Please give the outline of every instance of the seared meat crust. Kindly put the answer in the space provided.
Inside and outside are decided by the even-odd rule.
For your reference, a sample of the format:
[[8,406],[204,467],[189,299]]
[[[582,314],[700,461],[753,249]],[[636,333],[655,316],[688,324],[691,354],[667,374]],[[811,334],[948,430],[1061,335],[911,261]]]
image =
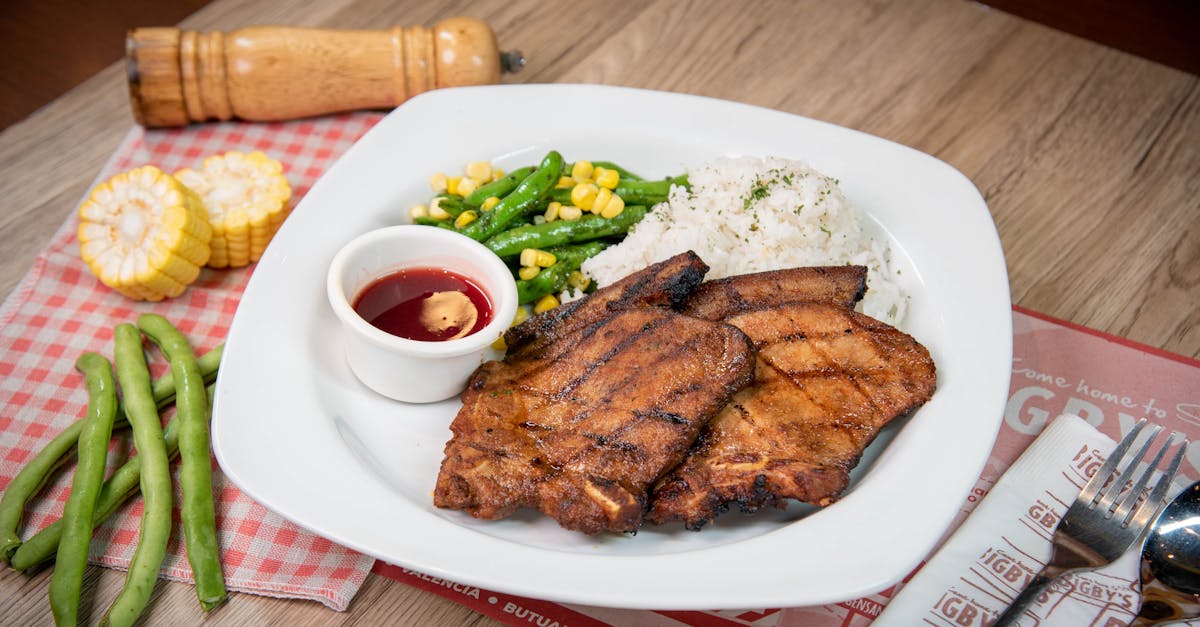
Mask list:
[[806,267],[745,274],[708,281],[699,286],[686,300],[680,310],[687,315],[708,320],[722,320],[737,313],[776,306],[794,302],[831,302],[852,308],[865,294],[867,267],[846,265],[840,266]]
[[[462,510],[480,519],[504,518],[523,506],[537,508],[567,528],[589,533],[636,530],[642,521],[651,485],[682,460],[699,432],[737,390],[751,382],[754,365],[753,350],[746,335],[730,325],[691,318],[650,304],[674,305],[692,288],[679,289],[680,284],[697,283],[706,269],[693,255],[674,258],[602,290],[570,309],[575,316],[535,316],[533,326],[515,334],[520,345],[501,362],[486,362],[473,374],[462,397],[463,406],[453,422],[434,493],[435,506]],[[626,309],[627,299],[643,305]]]
[[732,400],[705,429],[683,463],[656,485],[647,519],[656,524],[679,520],[696,530],[733,504],[749,512],[767,505],[783,506],[787,498],[823,506],[834,502],[849,483],[849,473],[880,429],[894,418],[914,410],[929,399],[937,383],[934,364],[927,350],[911,337],[883,323],[845,307],[827,303],[796,303],[731,314],[726,321],[748,333],[757,350],[755,383],[735,394]]

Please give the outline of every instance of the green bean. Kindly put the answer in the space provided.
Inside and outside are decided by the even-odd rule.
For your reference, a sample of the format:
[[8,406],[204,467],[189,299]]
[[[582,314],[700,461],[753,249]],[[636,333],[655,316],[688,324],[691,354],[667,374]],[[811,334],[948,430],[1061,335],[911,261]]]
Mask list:
[[[636,180],[622,180],[613,191],[614,194],[621,197],[627,205],[643,205],[652,206],[668,199],[671,186],[676,185],[687,187],[689,183],[686,174],[676,177],[654,181]],[[566,204],[572,204],[571,195],[571,188],[553,189],[551,196],[553,200]]]
[[448,194],[438,194],[430,201],[430,211],[436,206],[447,212],[451,218],[455,218],[468,208],[463,198],[459,196]]
[[226,593],[221,568],[215,525],[208,416],[209,409],[199,368],[187,339],[167,319],[155,314],[144,314],[138,317],[137,325],[163,352],[175,373],[177,415],[175,420],[180,422],[179,446],[180,452],[180,479],[183,496],[181,513],[188,559],[194,575],[197,595],[201,606],[207,612],[226,600]]
[[455,230],[451,221],[447,220],[440,220],[425,216],[427,217],[419,217],[413,218],[413,223],[419,225],[428,226],[432,226],[454,230]]
[[[5,490],[0,500],[0,559],[16,564],[14,556],[23,547],[17,531],[26,505],[41,489],[54,471],[68,460],[67,455],[75,449],[85,421],[79,420],[67,427],[24,465]],[[152,388],[154,399],[159,409],[173,402],[175,394],[172,373],[168,370],[165,374],[154,381]],[[198,359],[205,381],[210,381],[215,377],[223,349],[223,344]],[[123,411],[119,409],[113,430],[128,426]],[[58,543],[56,538],[52,550]]]
[[84,373],[89,396],[87,416],[78,441],[78,461],[70,492],[63,511],[64,531],[57,551],[56,566],[49,585],[49,601],[56,625],[77,625],[81,586],[87,562],[93,527],[92,522],[99,492],[104,480],[106,458],[117,407],[117,399],[111,363],[104,357],[91,352],[82,354],[75,366]]
[[606,248],[607,244],[597,241],[582,244],[565,246],[548,249],[558,258],[555,264],[542,270],[534,279],[516,281],[520,305],[530,303],[550,294],[557,293],[563,289],[570,273],[578,269],[586,259],[594,256]]
[[541,249],[569,243],[576,243],[626,233],[631,226],[641,220],[646,215],[646,208],[642,206],[627,206],[621,214],[611,219],[595,215],[586,215],[575,221],[560,220],[510,229],[502,232],[483,243],[498,256],[505,257],[518,254],[525,248]]
[[617,171],[621,180],[628,181],[642,181],[644,178],[626,169],[621,166],[609,161],[593,161],[593,167],[601,167]]
[[497,180],[484,184],[475,190],[464,199],[465,204],[474,207],[480,207],[486,199],[490,197],[502,198],[514,190],[518,184],[535,171],[535,166],[526,166],[515,170]]
[[143,350],[141,334],[135,326],[125,323],[115,327],[115,364],[128,418],[132,428],[140,466],[140,487],[143,498],[143,510],[138,543],[131,561],[123,588],[104,615],[100,624],[131,625],[146,607],[156,582],[166,551],[171,529],[172,486],[167,453],[158,411],[152,394],[151,379]]
[[[114,472],[101,488],[93,523],[93,527],[98,526],[113,515],[128,499],[137,494],[142,462],[140,456],[134,456]],[[23,543],[12,559],[11,565],[17,570],[26,571],[51,559],[54,555],[62,534],[62,523],[61,518],[40,531]],[[174,458],[178,451],[178,421],[170,421],[162,432],[168,458]],[[210,383],[206,390],[211,400],[215,385]],[[212,355],[215,351],[207,354]]]
[[[617,171],[621,180],[636,181],[644,180],[644,178],[634,173],[611,161],[590,161],[594,168],[603,168]],[[564,163],[563,174],[569,176],[573,170],[575,163]]]
[[537,206],[556,184],[562,169],[563,157],[556,151],[550,151],[542,160],[537,170],[523,179],[512,192],[507,195],[491,210],[480,214],[479,218],[467,225],[459,232],[478,241],[484,241],[502,230],[511,222]]

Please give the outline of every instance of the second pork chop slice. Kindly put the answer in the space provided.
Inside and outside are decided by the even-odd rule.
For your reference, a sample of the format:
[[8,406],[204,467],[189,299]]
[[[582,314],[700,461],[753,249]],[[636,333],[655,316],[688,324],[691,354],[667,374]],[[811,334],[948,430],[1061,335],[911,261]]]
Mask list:
[[453,437],[447,445],[434,496],[436,506],[463,510],[478,518],[500,519],[523,507],[535,507],[567,528],[590,533],[605,531],[634,531],[640,525],[650,486],[681,461],[700,430],[737,390],[748,384],[753,375],[754,352],[746,336],[733,326],[690,318],[658,307],[644,307],[615,312],[538,350],[526,350],[502,362],[487,362],[473,375],[463,396],[463,407],[451,425]]

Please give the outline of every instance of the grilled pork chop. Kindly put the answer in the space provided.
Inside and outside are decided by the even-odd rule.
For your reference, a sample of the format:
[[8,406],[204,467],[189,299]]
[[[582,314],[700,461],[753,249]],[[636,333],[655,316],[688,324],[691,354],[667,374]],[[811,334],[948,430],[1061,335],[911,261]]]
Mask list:
[[853,307],[865,294],[867,267],[847,264],[842,266],[804,267],[739,275],[705,282],[690,294],[682,306],[681,313],[708,320],[722,320],[737,313],[795,302],[831,302]]
[[486,362],[473,374],[462,397],[463,406],[453,422],[434,493],[435,506],[462,510],[477,518],[499,519],[523,507],[537,508],[567,528],[591,534],[603,531],[635,531],[641,523],[651,486],[684,457],[702,427],[753,377],[754,353],[747,336],[730,325],[684,316],[658,305],[674,305],[699,282],[707,268],[695,255],[682,255],[641,271],[578,302],[534,317],[505,336],[511,350],[502,362]]
[[783,506],[788,498],[823,506],[835,501],[848,484],[850,471],[881,428],[896,417],[914,410],[932,395],[936,382],[935,368],[927,350],[908,335],[839,303],[800,302],[756,309],[734,307],[724,320],[748,333],[757,350],[755,382],[740,391],[702,433],[683,463],[656,485],[647,519],[657,524],[680,520],[690,529],[698,529],[734,503],[747,513],[768,505]]

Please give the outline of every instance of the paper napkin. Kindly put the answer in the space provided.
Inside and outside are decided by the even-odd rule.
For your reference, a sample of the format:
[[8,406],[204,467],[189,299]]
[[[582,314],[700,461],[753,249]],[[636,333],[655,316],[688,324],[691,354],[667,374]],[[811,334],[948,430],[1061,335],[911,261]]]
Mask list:
[[[962,525],[889,604],[873,625],[987,625],[994,621],[1051,556],[1053,531],[1079,492],[1116,444],[1076,415],[1064,414],[1050,423],[1027,450],[1016,460]],[[1139,606],[1139,551],[1133,550],[1102,570],[1065,576],[1053,583],[1031,610],[1037,619],[1025,614],[1019,624],[1043,627],[1093,625],[1125,625],[1134,618]],[[1200,620],[1181,624],[1200,625]]]

